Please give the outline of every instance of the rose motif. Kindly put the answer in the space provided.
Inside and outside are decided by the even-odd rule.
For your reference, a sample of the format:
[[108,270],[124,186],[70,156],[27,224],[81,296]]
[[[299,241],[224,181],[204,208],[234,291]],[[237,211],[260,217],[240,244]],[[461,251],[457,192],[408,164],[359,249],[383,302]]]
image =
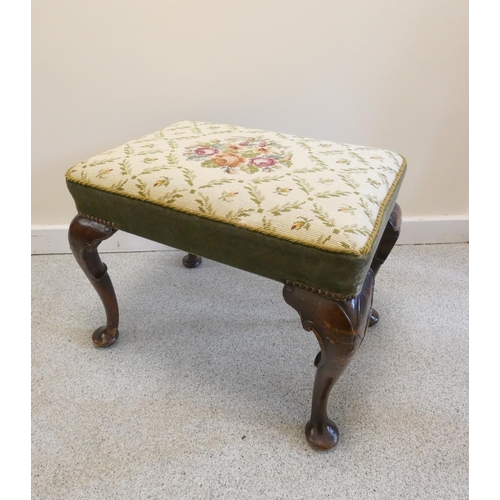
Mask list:
[[199,156],[211,156],[215,154],[219,153],[219,150],[209,147],[199,147],[194,150],[195,154]]
[[235,167],[244,162],[244,158],[238,155],[230,153],[225,154],[219,154],[213,158],[213,161],[222,167]]
[[229,174],[238,174],[243,172],[254,174],[261,170],[269,172],[284,165],[290,167],[292,154],[285,154],[285,148],[281,145],[274,141],[268,141],[261,137],[255,138],[234,137],[223,141],[213,139],[209,142],[194,144],[186,148],[185,156],[190,160],[195,160],[201,162],[201,167],[210,168],[219,167]]
[[272,158],[264,157],[257,157],[252,159],[248,162],[258,167],[270,167],[275,165],[277,161]]

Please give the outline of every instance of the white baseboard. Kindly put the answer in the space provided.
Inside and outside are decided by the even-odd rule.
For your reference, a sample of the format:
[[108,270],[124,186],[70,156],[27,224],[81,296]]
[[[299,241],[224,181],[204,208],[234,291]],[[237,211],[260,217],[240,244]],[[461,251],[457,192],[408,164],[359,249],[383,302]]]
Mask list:
[[428,216],[426,217],[403,217],[403,221],[400,236],[398,240],[398,245],[415,244],[433,244],[456,243],[465,243],[469,241],[469,216]]
[[[33,225],[31,232],[31,254],[54,254],[71,253],[68,240],[68,225]],[[110,238],[102,242],[99,246],[99,252],[118,252],[157,251],[172,250],[174,249],[162,244],[121,231],[117,231],[117,233]]]
[[[408,218],[403,219],[402,229],[398,244],[424,244],[447,243],[463,243],[469,241],[469,221],[468,217],[447,216],[449,217],[430,217]],[[68,225],[33,225],[31,232],[31,254],[52,254],[71,253],[67,237]],[[103,242],[99,247],[99,252],[123,252],[146,251],[158,251],[173,250],[172,248],[119,230],[113,237]]]

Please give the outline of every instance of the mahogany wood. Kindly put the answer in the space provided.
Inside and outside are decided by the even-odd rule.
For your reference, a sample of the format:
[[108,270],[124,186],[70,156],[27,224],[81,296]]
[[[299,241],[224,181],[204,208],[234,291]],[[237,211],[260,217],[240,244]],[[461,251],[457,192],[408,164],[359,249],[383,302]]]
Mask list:
[[372,262],[371,268],[376,276],[380,268],[387,258],[395,245],[400,235],[402,219],[402,211],[399,205],[396,203],[392,212],[381,239]]
[[201,263],[202,261],[202,257],[200,257],[194,254],[188,253],[187,255],[183,257],[182,262],[185,267],[190,268],[194,268],[198,267]]
[[107,272],[107,267],[100,259],[97,248],[102,241],[112,236],[117,230],[108,226],[77,215],[70,224],[68,238],[72,252],[83,271],[97,292],[103,304],[106,313],[107,323],[93,332],[92,339],[95,345],[101,347],[107,347],[115,343],[119,334],[118,328],[119,314],[117,300],[111,280]]
[[369,322],[368,326],[370,327],[374,326],[378,323],[379,319],[379,314],[377,310],[373,308],[372,309],[370,315]]
[[317,368],[312,401],[311,418],[307,424],[305,430],[307,439],[313,447],[322,450],[327,450],[334,447],[337,443],[339,438],[339,432],[336,425],[328,418],[327,411],[328,397],[333,386],[351,360],[364,338],[369,318],[373,297],[374,275],[371,269],[367,275],[360,294],[354,299],[344,301],[336,300],[299,288],[287,284],[283,289],[284,300],[299,313],[304,329],[308,331],[313,331],[319,343],[321,350],[315,361]]
[[[317,368],[313,391],[311,415],[305,429],[307,439],[314,448],[324,450],[333,448],[338,442],[339,432],[334,422],[328,417],[327,408],[329,395],[334,385],[350,362],[363,340],[367,327],[378,323],[379,314],[372,307],[375,276],[387,258],[399,237],[402,217],[400,206],[396,204],[383,234],[361,291],[357,297],[349,300],[337,300],[331,297],[327,297],[320,291],[315,292],[286,284],[283,290],[284,300],[299,313],[304,329],[314,332],[320,345],[321,351],[316,357],[315,364]],[[78,215],[73,220],[70,226],[68,236],[71,249],[77,261],[97,292],[105,309],[107,321],[105,325],[97,329],[92,336],[94,344],[100,347],[106,347],[115,343],[119,335],[118,327],[119,317],[117,299],[106,266],[101,260],[97,250],[100,243],[114,234],[117,230],[103,223],[90,220]],[[195,254],[188,253],[182,260],[184,266],[190,268],[198,267],[203,259]]]
[[328,397],[333,386],[351,360],[363,340],[368,324],[373,297],[374,279],[373,271],[369,270],[360,294],[354,299],[341,301],[289,285],[285,285],[283,292],[285,301],[299,313],[305,330],[314,332],[320,344],[321,352],[316,358],[315,364],[317,368],[313,391],[311,417],[305,428],[306,437],[311,445],[316,449],[325,450],[333,448],[338,442],[339,432],[333,421],[328,418],[327,411]]
[[[396,203],[392,212],[374,256],[373,260],[371,264],[371,268],[376,276],[380,268],[387,258],[395,245],[400,235],[400,232],[402,220],[402,211],[399,205]],[[379,313],[374,309],[371,310],[369,325],[371,327],[377,324],[379,320]]]

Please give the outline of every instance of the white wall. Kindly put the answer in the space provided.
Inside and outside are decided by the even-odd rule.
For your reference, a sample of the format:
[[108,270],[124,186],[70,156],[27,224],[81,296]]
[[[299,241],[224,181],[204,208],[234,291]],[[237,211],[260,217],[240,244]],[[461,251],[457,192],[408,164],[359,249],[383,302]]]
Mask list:
[[407,157],[409,168],[398,200],[406,217],[466,216],[468,212],[468,3],[464,0],[337,0],[39,0],[32,3],[32,224],[68,224],[76,211],[65,185],[64,172],[75,162],[175,122],[188,119],[229,123],[394,150]]

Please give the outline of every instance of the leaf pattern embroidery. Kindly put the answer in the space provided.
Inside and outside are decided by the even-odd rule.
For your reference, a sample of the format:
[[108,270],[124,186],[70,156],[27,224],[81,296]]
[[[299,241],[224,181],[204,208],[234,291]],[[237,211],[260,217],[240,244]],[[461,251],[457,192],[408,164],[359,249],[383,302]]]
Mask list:
[[81,162],[67,170],[67,179],[106,191],[186,212],[330,251],[351,253],[357,255],[367,251],[372,237],[382,219],[381,214],[405,171],[405,159],[393,152],[374,148],[336,143],[230,125],[184,121],[140,138]]

